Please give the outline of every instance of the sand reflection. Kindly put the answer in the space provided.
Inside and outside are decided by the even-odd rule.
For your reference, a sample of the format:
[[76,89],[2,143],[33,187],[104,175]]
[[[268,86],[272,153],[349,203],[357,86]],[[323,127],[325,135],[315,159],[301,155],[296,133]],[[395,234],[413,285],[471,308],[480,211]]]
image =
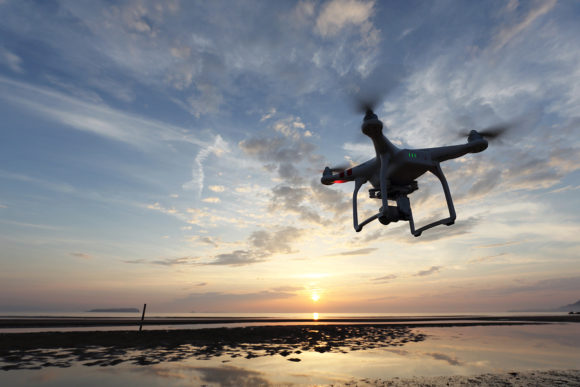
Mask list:
[[248,359],[267,356],[281,356],[292,362],[301,362],[301,354],[305,352],[330,353],[345,353],[369,349],[399,347],[411,342],[423,341],[425,336],[406,327],[352,325],[321,325],[316,327],[306,326],[281,326],[159,331],[127,332],[96,332],[36,333],[4,335],[0,349],[0,361],[2,370],[25,369],[39,369],[47,367],[69,367],[77,361],[86,366],[113,366],[123,363],[146,365],[179,361],[191,358],[201,360],[223,357],[224,363],[229,359],[241,357]]

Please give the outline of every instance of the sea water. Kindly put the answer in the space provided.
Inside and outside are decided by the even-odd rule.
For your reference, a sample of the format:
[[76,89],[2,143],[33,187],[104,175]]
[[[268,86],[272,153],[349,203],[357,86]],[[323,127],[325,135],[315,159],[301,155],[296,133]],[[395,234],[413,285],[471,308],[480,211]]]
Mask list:
[[127,362],[106,366],[93,365],[88,361],[76,361],[64,368],[56,366],[41,366],[37,369],[0,371],[0,386],[27,386],[31,385],[54,386],[100,386],[104,385],[143,386],[228,385],[243,386],[301,384],[337,384],[368,379],[387,379],[395,377],[457,375],[471,375],[512,371],[561,369],[578,369],[580,365],[580,323],[557,323],[552,324],[500,326],[433,327],[409,328],[414,335],[426,335],[424,340],[404,342],[383,348],[365,349],[365,342],[355,349],[342,352],[327,352],[305,351],[291,356],[267,355],[248,358],[242,356],[232,357],[225,353],[217,356],[191,357],[170,361],[171,357],[165,357],[158,364],[140,365]]

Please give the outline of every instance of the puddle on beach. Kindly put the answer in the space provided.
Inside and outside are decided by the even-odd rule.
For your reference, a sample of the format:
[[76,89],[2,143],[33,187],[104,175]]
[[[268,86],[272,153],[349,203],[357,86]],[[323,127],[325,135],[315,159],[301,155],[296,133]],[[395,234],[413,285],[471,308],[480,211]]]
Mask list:
[[580,324],[547,324],[541,325],[403,328],[389,328],[363,327],[344,330],[322,330],[318,327],[312,327],[293,336],[269,338],[267,342],[235,343],[216,348],[186,344],[177,346],[170,344],[141,349],[129,348],[100,348],[27,350],[12,354],[12,358],[0,357],[0,384],[14,386],[41,385],[45,386],[108,385],[140,386],[225,385],[244,386],[298,384],[327,384],[398,377],[452,375],[471,375],[492,372],[556,369],[578,369],[580,362]]

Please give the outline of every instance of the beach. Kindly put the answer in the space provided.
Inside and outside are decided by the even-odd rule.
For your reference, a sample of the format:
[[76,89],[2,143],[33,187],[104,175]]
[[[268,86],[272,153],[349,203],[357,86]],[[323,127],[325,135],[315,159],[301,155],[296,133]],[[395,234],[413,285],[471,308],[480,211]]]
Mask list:
[[[307,384],[388,386],[411,385],[580,385],[579,354],[580,315],[561,315],[557,316],[452,316],[333,319],[313,321],[298,319],[224,319],[158,318],[145,321],[146,330],[139,331],[139,321],[115,318],[5,318],[1,320],[0,347],[0,380],[12,381],[14,373],[34,375],[57,375],[62,384],[82,369],[86,378],[92,373],[111,376],[110,383],[121,385],[124,378],[161,378],[164,384],[185,378],[193,384],[224,385],[298,385]],[[46,332],[7,333],[7,326],[23,328],[22,324],[31,329],[41,327]],[[91,330],[98,327],[107,329],[121,322],[122,330]],[[83,331],[49,331],[81,326]],[[206,324],[223,324],[209,329]],[[163,329],[170,324],[173,329]]]

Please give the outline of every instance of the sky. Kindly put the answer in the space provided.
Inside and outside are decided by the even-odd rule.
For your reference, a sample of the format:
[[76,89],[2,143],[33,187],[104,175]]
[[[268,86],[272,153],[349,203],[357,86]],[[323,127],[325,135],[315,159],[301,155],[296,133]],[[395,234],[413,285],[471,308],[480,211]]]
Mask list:
[[[557,307],[580,300],[580,3],[572,1],[369,1],[365,0],[285,1],[44,1],[0,0],[0,311],[81,311],[94,308],[139,307],[145,302],[152,312],[354,312],[383,313],[499,311]],[[501,141],[492,143],[486,151],[442,163],[458,213],[454,226],[437,226],[415,239],[406,221],[384,225],[374,221],[357,234],[352,227],[352,183],[322,186],[319,179],[325,166],[361,163],[375,156],[370,140],[360,133],[362,115],[352,106],[358,97],[372,94],[381,97],[376,109],[390,141],[403,148],[422,148],[465,143],[460,132],[507,122],[513,127]],[[419,178],[419,190],[410,196],[416,224],[447,216],[441,185],[431,174]],[[365,184],[360,193],[360,217],[376,213],[381,203],[368,197]]]

